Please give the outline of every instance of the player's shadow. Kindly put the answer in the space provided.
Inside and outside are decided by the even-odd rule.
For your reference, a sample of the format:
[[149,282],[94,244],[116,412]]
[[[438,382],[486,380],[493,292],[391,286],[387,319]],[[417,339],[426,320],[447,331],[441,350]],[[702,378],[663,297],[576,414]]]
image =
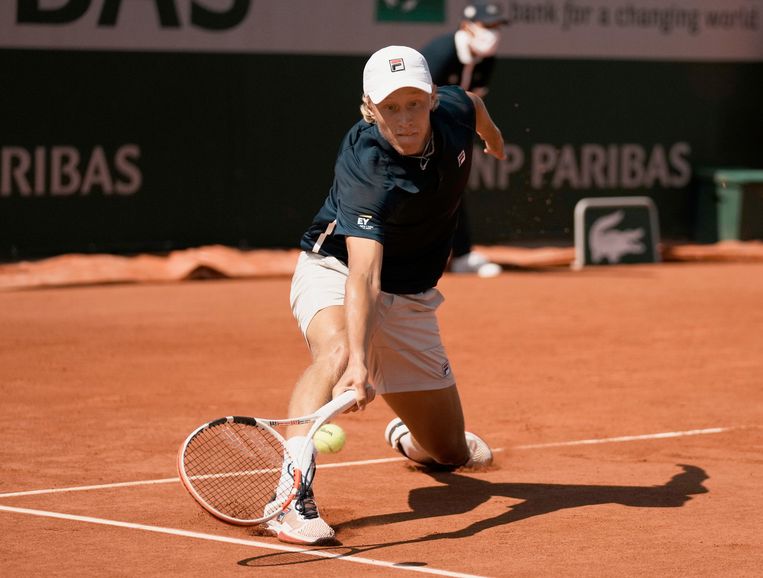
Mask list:
[[[358,518],[335,526],[337,530],[395,523],[427,518],[463,514],[497,496],[522,500],[508,507],[507,511],[491,518],[479,521],[455,531],[434,533],[424,536],[376,544],[348,545],[340,544],[301,551],[269,553],[239,561],[239,565],[251,567],[291,566],[351,556],[398,545],[417,544],[444,539],[453,539],[471,536],[487,529],[560,510],[603,504],[618,504],[631,507],[654,508],[682,507],[694,495],[709,492],[701,483],[709,477],[704,470],[695,465],[678,465],[683,469],[664,484],[652,486],[629,486],[502,483],[496,484],[457,473],[425,471],[442,485],[411,490],[409,497],[409,511]],[[425,562],[398,562],[401,567],[426,566]]]
[[619,504],[624,506],[644,508],[663,508],[682,507],[694,495],[709,492],[701,483],[709,477],[701,467],[678,464],[683,469],[664,484],[652,486],[625,486],[523,483],[494,483],[456,473],[426,471],[442,485],[414,489],[410,492],[408,501],[409,511],[368,516],[347,521],[336,526],[337,530],[395,523],[420,519],[463,514],[474,509],[495,496],[522,500],[507,507],[506,511],[494,517],[478,521],[458,530],[433,534],[417,540],[426,541],[435,539],[468,537],[490,528],[561,510],[604,504]]

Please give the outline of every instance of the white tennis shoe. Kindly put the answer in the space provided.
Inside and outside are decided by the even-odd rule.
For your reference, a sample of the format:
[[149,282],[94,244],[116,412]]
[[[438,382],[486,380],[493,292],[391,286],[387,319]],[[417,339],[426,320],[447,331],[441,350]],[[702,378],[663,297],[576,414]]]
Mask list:
[[489,466],[493,460],[493,456],[492,451],[487,443],[481,438],[472,432],[466,431],[465,434],[466,440],[470,453],[470,458],[464,466],[477,468]]
[[387,442],[391,447],[406,457],[408,457],[403,451],[400,445],[400,439],[405,435],[410,433],[408,428],[400,418],[396,417],[387,424],[384,435]]
[[311,487],[305,493],[297,496],[287,509],[274,518],[265,523],[266,530],[283,542],[307,545],[313,545],[333,541],[335,537],[335,531],[321,518],[314,497]]
[[[493,459],[492,451],[487,443],[474,433],[466,431],[465,434],[467,444],[470,454],[470,459],[461,467],[482,467],[490,465]],[[390,446],[407,458],[418,463],[422,463],[412,459],[402,450],[401,439],[406,435],[410,435],[409,429],[400,418],[396,417],[388,423],[385,429],[385,439]]]
[[502,273],[502,267],[499,265],[490,261],[486,256],[476,252],[471,252],[461,256],[452,258],[450,265],[450,271],[454,273],[475,273],[480,277],[488,278],[497,276]]

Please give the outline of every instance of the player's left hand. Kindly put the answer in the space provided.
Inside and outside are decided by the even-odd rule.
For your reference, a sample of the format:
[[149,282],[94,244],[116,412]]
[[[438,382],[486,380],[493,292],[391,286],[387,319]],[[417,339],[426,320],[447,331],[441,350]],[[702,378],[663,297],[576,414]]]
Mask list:
[[505,160],[507,157],[504,145],[504,141],[499,131],[496,137],[484,141],[485,146],[483,150],[485,154],[489,154],[499,160]]

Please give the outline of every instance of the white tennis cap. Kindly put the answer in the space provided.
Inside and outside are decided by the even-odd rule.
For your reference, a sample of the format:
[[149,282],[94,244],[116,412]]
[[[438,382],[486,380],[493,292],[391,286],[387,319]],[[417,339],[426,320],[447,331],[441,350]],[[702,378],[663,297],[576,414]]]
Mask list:
[[416,88],[431,94],[432,90],[432,80],[426,60],[420,53],[411,48],[403,46],[389,46],[375,52],[366,63],[363,76],[363,86],[364,94],[368,96],[374,104],[378,104],[390,94],[399,88],[408,87]]

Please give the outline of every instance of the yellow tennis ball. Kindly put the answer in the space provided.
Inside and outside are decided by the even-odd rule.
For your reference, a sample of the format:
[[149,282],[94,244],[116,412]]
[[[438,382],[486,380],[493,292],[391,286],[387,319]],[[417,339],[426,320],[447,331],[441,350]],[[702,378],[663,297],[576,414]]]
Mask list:
[[341,451],[344,446],[346,439],[345,433],[341,427],[332,423],[328,423],[320,427],[314,435],[313,440],[317,451],[321,453],[335,453]]

